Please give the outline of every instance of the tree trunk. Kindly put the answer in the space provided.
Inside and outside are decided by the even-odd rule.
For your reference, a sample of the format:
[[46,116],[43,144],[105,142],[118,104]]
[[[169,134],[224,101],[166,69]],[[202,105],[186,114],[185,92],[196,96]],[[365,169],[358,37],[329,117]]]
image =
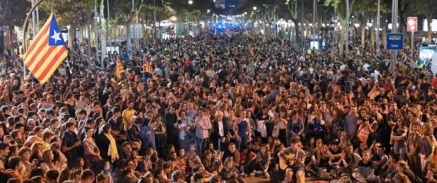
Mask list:
[[[303,36],[302,32],[300,30],[299,21],[296,19],[293,20],[295,26],[294,27],[295,45],[295,49],[296,51],[300,50],[300,46],[302,42],[302,39],[301,39]],[[291,35],[291,30],[290,33]]]
[[73,47],[73,41],[75,37],[76,27],[78,27],[74,24],[72,24],[71,23],[70,28],[68,31],[68,47],[71,48]]
[[106,58],[107,52],[106,47],[107,49],[106,37],[107,33],[106,26],[106,21],[103,15],[105,14],[104,9],[104,0],[101,0],[100,9],[100,16],[101,14],[100,21],[100,28],[101,32],[100,36],[101,44],[101,60],[100,64],[102,69],[104,67],[103,62],[104,58]]
[[428,29],[427,34],[427,42],[431,43],[432,41],[432,26],[431,28],[432,19],[432,17],[433,19],[432,14],[428,14],[426,17],[427,21],[427,25]]
[[[338,46],[339,46],[339,52],[337,52],[341,55],[343,55],[345,40],[345,35],[346,37],[345,32],[349,30],[345,30],[345,27],[342,27],[340,31]],[[341,18],[339,18],[339,23],[340,21],[341,25],[345,25],[345,20],[344,20]]]
[[346,14],[345,21],[343,25],[347,25],[345,26],[344,26],[346,30],[344,31],[346,31],[345,34],[346,32],[345,39],[345,55],[348,56],[349,46],[349,26],[350,10],[350,5],[349,0],[346,0]]
[[132,51],[132,42],[131,27],[132,29],[134,28],[132,24],[133,18],[134,17],[129,17],[127,21],[125,22],[126,32],[126,38],[127,44],[126,42],[127,49],[128,51]]
[[375,45],[375,31],[376,25],[374,24],[369,28],[370,36],[370,45],[373,47],[375,47],[376,43]]
[[366,22],[367,22],[366,18],[363,17],[361,21],[360,20],[360,25],[361,41],[361,48],[365,48],[366,42],[366,28],[367,24]]
[[83,43],[84,34],[85,26],[79,26],[79,32],[78,39],[80,43]]
[[381,38],[382,36],[382,41],[381,46],[384,46],[384,48],[386,47],[386,43],[387,39],[386,41],[387,28],[387,24],[385,22],[383,23],[382,24],[382,31],[381,36],[382,34]]
[[93,30],[91,25],[89,24],[87,27],[88,39],[87,44],[88,50],[88,54],[91,55],[91,51],[92,45],[91,46],[92,40],[91,42],[92,38],[92,31],[90,30]]

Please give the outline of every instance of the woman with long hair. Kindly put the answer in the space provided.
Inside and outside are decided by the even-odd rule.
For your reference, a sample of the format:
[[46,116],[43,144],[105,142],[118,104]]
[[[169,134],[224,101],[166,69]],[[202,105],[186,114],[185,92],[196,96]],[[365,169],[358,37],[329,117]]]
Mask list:
[[419,130],[419,125],[416,123],[410,125],[410,131],[407,137],[406,147],[406,151],[409,165],[413,171],[418,172],[422,171],[421,170],[421,164],[420,159],[417,155],[419,152],[419,146],[422,135]]
[[155,118],[156,123],[155,136],[155,140],[156,146],[158,153],[159,154],[163,154],[165,150],[166,142],[166,130],[167,130],[165,125],[162,121],[161,118]]
[[406,136],[408,132],[408,129],[404,122],[404,119],[400,118],[398,118],[396,123],[392,129],[391,136],[390,138],[392,143],[394,147],[394,153],[399,156],[401,160],[405,160],[406,150],[405,151]]
[[52,150],[46,150],[43,152],[42,159],[42,163],[40,164],[41,168],[45,171],[43,172],[49,172],[47,171],[52,170],[56,169],[56,168],[53,161],[54,160],[54,156]]
[[39,160],[42,159],[43,153],[43,147],[42,143],[36,142],[35,143],[34,142],[30,148],[31,150],[31,155],[30,159],[31,161],[35,159]]
[[119,159],[119,155],[117,147],[117,144],[114,138],[111,133],[111,128],[110,124],[103,124],[100,129],[100,132],[97,138],[96,137],[96,141],[99,151],[100,149],[100,155],[103,159],[108,161],[112,163]]
[[332,168],[332,163],[333,157],[329,150],[327,145],[322,145],[322,146],[315,154],[316,160],[315,165],[319,168],[326,168],[327,172],[330,172]]
[[181,170],[185,170],[185,167],[187,163],[187,157],[185,153],[185,149],[180,149],[178,155],[179,155],[176,161],[177,165]]
[[244,110],[239,114],[239,118],[240,119],[236,120],[235,127],[237,130],[239,138],[238,143],[238,149],[240,150],[245,149],[247,144],[251,139],[252,132],[251,128],[252,129],[250,121],[250,118],[247,117],[247,112],[248,111]]
[[30,161],[30,155],[31,151],[30,148],[26,147],[21,147],[18,154],[20,156],[23,166],[23,167],[20,172],[21,175],[25,178],[29,178],[30,172],[32,169],[32,168],[36,166],[37,161]]
[[92,137],[93,132],[94,134],[94,129],[90,127],[85,127],[85,139],[83,140],[84,154],[84,158],[85,168],[89,168],[92,162],[93,163],[94,162],[102,159],[100,155],[100,151],[97,145]]

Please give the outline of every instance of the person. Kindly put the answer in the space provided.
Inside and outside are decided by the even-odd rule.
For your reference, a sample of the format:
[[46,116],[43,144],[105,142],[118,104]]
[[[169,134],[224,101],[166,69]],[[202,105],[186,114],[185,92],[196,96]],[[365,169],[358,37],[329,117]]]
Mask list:
[[360,180],[370,182],[379,182],[378,177],[374,175],[375,168],[374,170],[373,165],[371,159],[371,152],[368,150],[366,150],[362,152],[362,159],[358,164],[358,174],[359,172],[358,179]]
[[80,175],[80,182],[78,183],[90,183],[94,182],[95,178],[95,174],[90,170],[84,170]]
[[67,159],[67,163],[69,168],[73,168],[74,159],[81,156],[80,151],[81,142],[80,142],[78,137],[75,131],[76,128],[74,123],[72,122],[67,122],[65,125],[66,131],[63,133],[62,138],[62,151],[65,155]]
[[[305,174],[304,170],[305,160],[306,154],[305,156],[305,151],[302,150],[302,144],[300,140],[298,139],[292,139],[291,142],[291,146],[280,151],[277,156],[279,157],[280,161],[284,161],[287,165],[286,170],[285,181],[288,182],[293,182],[294,179],[298,182],[296,183],[301,183],[305,182]],[[290,156],[290,158],[289,158],[285,156]]]
[[199,155],[202,155],[204,149],[205,151],[206,147],[206,146],[209,142],[209,131],[212,127],[210,116],[210,111],[205,109],[201,109],[199,113],[199,116],[195,118],[195,127],[196,145]]
[[84,153],[84,157],[85,167],[88,168],[90,167],[92,163],[98,160],[102,160],[100,153],[100,151],[97,145],[92,137],[93,133],[94,133],[94,129],[90,127],[85,127],[85,131],[86,135],[84,140],[83,141]]

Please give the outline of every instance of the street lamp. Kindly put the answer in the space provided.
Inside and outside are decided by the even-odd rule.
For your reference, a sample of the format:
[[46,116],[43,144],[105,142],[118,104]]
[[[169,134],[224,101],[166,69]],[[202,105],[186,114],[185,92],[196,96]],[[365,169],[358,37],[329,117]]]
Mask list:
[[[188,0],[188,4],[191,6],[193,4],[193,0]],[[187,24],[188,28],[188,34],[191,29],[190,24]],[[190,19],[190,21],[191,21],[191,20]],[[186,30],[186,29],[185,28],[185,30]]]
[[256,11],[257,9],[256,5],[255,7],[254,5],[253,10]]

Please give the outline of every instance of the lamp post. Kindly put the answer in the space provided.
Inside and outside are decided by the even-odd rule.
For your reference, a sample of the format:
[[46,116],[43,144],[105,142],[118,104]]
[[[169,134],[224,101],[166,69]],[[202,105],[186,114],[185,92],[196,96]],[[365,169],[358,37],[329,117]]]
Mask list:
[[[393,33],[397,33],[397,25],[398,19],[397,21],[398,15],[398,0],[393,0],[392,7],[392,28],[391,32]],[[392,56],[392,61],[390,65],[390,66],[393,72],[396,67],[397,55],[397,50],[394,50]]]
[[[37,32],[36,31],[36,12],[34,11],[30,14],[32,14],[32,31],[33,37],[35,36]],[[35,0],[31,0],[31,3],[32,7],[35,6]]]
[[315,28],[316,24],[316,9],[317,3],[316,5],[316,0],[313,0],[313,10],[312,23],[313,21],[312,30],[312,34],[316,34],[316,26]]
[[347,57],[349,50],[349,23],[350,11],[350,7],[349,0],[346,0],[346,12],[345,25],[346,23],[345,28],[345,54]]
[[154,24],[153,28],[154,26],[153,35],[153,44],[156,44],[156,33],[157,29],[156,27],[157,23],[156,8],[156,0],[153,1],[154,5]]
[[110,32],[109,25],[110,15],[109,4],[109,0],[105,1],[107,2],[107,12],[108,20],[106,25],[107,33],[107,38],[109,39],[107,39],[109,42],[109,56],[111,59],[112,52],[113,54],[112,49],[112,45],[111,41],[110,36],[112,32],[111,30]]
[[98,47],[98,30],[97,25],[98,27],[97,20],[98,20],[97,13],[97,0],[94,0],[94,29],[95,39],[96,57],[95,57],[97,60],[98,50],[99,50]]
[[380,21],[380,0],[378,0],[377,8],[377,12],[376,29],[375,33],[376,45],[376,54],[379,58],[380,54],[380,41],[379,37]]
[[[191,30],[191,16],[190,17],[190,21],[189,19],[190,22],[187,24],[188,28],[188,36]],[[188,4],[189,4],[191,10],[191,5],[193,4],[193,0],[188,0]],[[191,15],[191,13],[189,14]]]
[[[26,35],[28,27],[28,21],[30,17],[35,10],[38,6],[40,4],[45,0],[40,0],[34,4],[31,9],[27,14],[26,18],[23,25],[23,32],[22,49],[23,47],[22,53],[24,54],[26,51]],[[23,71],[24,75],[27,75],[26,69],[24,63],[23,64]]]
[[107,53],[106,48],[106,36],[107,32],[106,27],[106,21],[104,17],[104,0],[101,0],[100,7],[100,16],[101,30],[101,68],[104,69],[104,60],[106,56]]

